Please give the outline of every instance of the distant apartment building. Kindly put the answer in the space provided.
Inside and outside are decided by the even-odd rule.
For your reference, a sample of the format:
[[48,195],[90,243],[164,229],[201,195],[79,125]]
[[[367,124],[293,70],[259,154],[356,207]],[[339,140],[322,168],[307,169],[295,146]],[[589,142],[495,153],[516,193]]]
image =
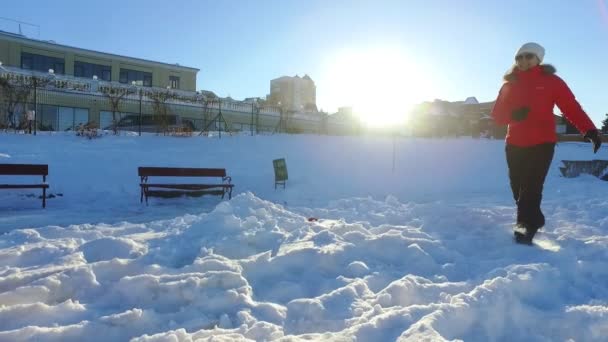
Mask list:
[[335,117],[339,117],[344,119],[345,120],[353,120],[355,119],[355,115],[353,109],[353,107],[349,106],[342,106],[344,107],[339,107],[337,112],[332,115]]
[[313,80],[307,75],[300,77],[297,75],[293,77],[285,76],[271,80],[270,85],[270,93],[267,97],[268,104],[279,107],[285,110],[295,112],[317,112],[316,99],[316,86]]
[[[458,101],[452,102],[440,100],[435,100],[431,102],[425,102],[418,105],[412,110],[411,115],[410,125],[412,129],[412,134],[418,136],[487,136],[497,138],[504,138],[507,132],[507,125],[497,125],[491,117],[491,112],[494,106],[495,102],[480,102],[474,97],[470,97],[463,101]],[[561,134],[568,134],[573,133],[577,130],[570,123],[561,116],[555,115],[556,129],[556,133]]]

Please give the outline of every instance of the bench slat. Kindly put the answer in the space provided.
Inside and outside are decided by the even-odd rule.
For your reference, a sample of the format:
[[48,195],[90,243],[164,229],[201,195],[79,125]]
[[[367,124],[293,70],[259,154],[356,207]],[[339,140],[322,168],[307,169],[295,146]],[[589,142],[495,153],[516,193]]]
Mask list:
[[143,167],[138,167],[138,173],[140,177],[150,176],[154,176],[193,177],[226,177],[226,169],[210,168],[187,168]]
[[192,197],[199,197],[205,195],[223,195],[223,190],[213,190],[207,189],[205,190],[184,191],[180,190],[151,190],[146,192],[146,197],[154,197],[173,198],[185,196]]
[[159,188],[177,189],[190,190],[194,190],[207,189],[221,187],[233,187],[233,184],[159,184],[141,183],[140,186],[150,188],[150,187]]
[[33,175],[48,176],[48,165],[44,164],[0,164],[0,175]]
[[34,188],[49,188],[49,184],[0,184],[0,189],[17,189],[21,188],[25,189]]

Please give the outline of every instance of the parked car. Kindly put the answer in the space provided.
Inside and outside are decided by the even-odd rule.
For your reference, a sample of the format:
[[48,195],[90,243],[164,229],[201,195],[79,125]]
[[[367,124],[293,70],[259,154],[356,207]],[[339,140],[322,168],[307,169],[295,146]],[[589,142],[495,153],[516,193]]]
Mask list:
[[[185,126],[194,129],[194,125],[192,121],[193,120],[183,119],[183,121],[179,115],[169,114],[162,118],[149,115],[141,115],[141,132],[162,132],[161,120],[165,120],[167,130],[171,130],[184,127]],[[140,129],[140,116],[135,114],[130,114],[121,118],[116,124],[117,130],[138,132]],[[104,128],[106,130],[112,130],[115,128],[112,124]]]

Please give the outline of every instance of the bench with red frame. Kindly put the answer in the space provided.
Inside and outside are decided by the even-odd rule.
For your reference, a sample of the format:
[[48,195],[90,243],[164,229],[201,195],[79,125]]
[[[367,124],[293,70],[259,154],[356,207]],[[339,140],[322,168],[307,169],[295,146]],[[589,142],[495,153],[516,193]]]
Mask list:
[[46,182],[46,178],[48,175],[48,165],[42,164],[0,164],[0,175],[15,176],[42,176],[42,183],[36,184],[0,184],[0,189],[34,189],[38,188],[42,189],[42,205],[44,209],[46,206],[46,190],[50,187]]
[[[211,194],[222,195],[222,200],[227,193],[231,200],[232,190],[235,184],[231,184],[231,177],[227,176],[225,169],[213,168],[186,168],[164,167],[138,167],[138,173],[140,180],[141,195],[140,202],[146,201],[148,205],[148,197],[154,196],[163,197],[174,197],[183,195],[198,196],[205,194]],[[188,177],[221,178],[221,182],[213,183],[198,183],[194,184],[190,183],[148,183],[149,177]]]

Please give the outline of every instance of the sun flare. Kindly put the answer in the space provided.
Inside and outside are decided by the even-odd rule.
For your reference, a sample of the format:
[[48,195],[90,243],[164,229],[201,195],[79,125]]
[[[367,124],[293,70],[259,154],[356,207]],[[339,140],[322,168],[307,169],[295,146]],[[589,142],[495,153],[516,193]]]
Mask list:
[[335,55],[327,65],[323,81],[324,87],[327,87],[327,101],[338,107],[345,106],[351,106],[354,112],[365,125],[376,127],[387,127],[402,124],[407,121],[407,114],[415,103],[423,101],[430,92],[428,72],[422,67],[422,63],[414,62],[402,49],[394,48],[374,48],[362,50],[343,51]]

